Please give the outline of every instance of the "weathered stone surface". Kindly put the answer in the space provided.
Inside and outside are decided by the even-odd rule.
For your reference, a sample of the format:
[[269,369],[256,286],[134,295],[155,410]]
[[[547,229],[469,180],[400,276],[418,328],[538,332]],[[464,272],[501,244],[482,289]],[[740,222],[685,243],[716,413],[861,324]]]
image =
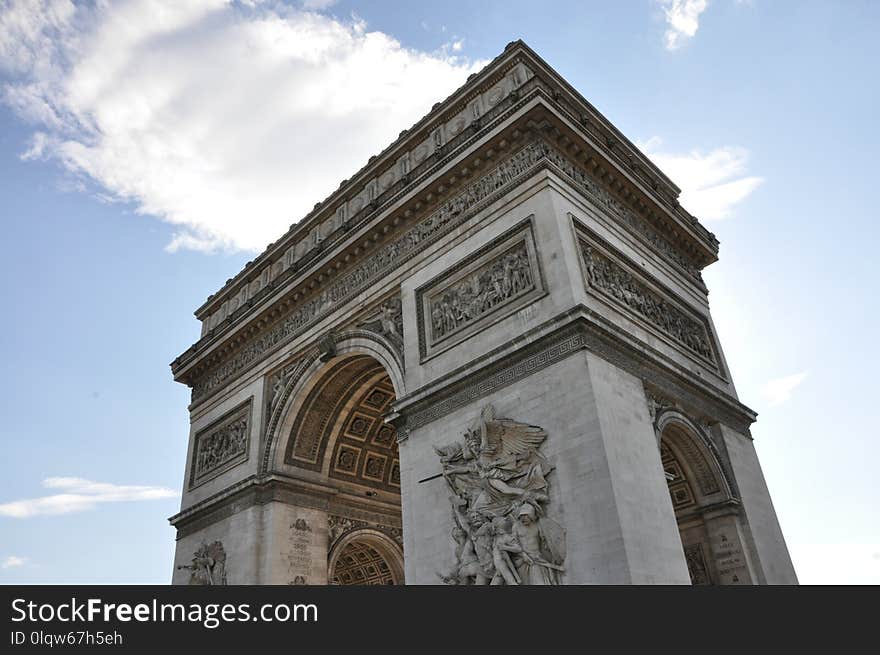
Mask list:
[[522,43],[517,42],[344,185],[198,309],[203,337],[173,362],[174,377],[194,389],[182,511],[171,520],[178,532],[173,583],[391,584],[733,584],[797,582],[748,431],[756,415],[738,401],[712,321],[700,270],[717,258],[717,240],[676,203],[677,188]]

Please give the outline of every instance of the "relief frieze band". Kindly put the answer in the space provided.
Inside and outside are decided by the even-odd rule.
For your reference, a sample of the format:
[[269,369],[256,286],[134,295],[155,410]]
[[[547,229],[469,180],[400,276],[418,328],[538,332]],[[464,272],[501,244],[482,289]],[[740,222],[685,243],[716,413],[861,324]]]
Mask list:
[[696,280],[702,281],[699,268],[688,258],[681,253],[668,239],[663,236],[644,219],[615,198],[589,175],[584,168],[573,163],[558,150],[550,147],[547,154],[548,160],[571,181],[584,196],[599,208],[616,219],[623,225],[647,242],[680,270]]
[[312,324],[392,271],[412,256],[421,251],[462,223],[478,210],[506,191],[512,182],[536,167],[549,150],[549,146],[541,141],[533,141],[524,146],[486,175],[467,185],[456,195],[444,202],[429,215],[401,236],[378,250],[311,299],[301,303],[262,334],[248,339],[231,358],[223,362],[198,379],[193,386],[192,399],[195,403],[204,398],[279,345],[290,341],[303,332]]
[[551,164],[575,183],[576,188],[647,240],[684,272],[696,275],[695,266],[643,220],[627,209],[591,180],[585,171],[571,162],[557,149],[542,140],[532,140],[485,175],[467,184],[410,229],[366,257],[357,265],[307,300],[299,303],[266,328],[249,337],[230,355],[194,378],[191,402],[196,403],[206,398],[243,371],[283,344],[289,343],[319,320],[455,229],[484,207],[503,195],[542,165]]
[[420,353],[422,360],[439,353],[483,330],[492,322],[500,320],[544,295],[544,285],[539,265],[531,218],[502,235],[437,278],[416,291]]
[[190,478],[190,488],[195,486],[246,460],[248,455],[249,434],[251,425],[253,397],[226,414],[206,428],[198,432],[194,439],[194,448]]
[[687,350],[690,354],[698,356],[717,370],[717,360],[705,319],[693,316],[667,297],[668,293],[659,291],[659,284],[649,284],[643,278],[628,269],[611,254],[612,248],[598,244],[602,241],[597,237],[587,237],[581,229],[579,237],[579,242],[586,282],[589,288],[599,292],[600,296],[612,300],[615,305],[622,306]]

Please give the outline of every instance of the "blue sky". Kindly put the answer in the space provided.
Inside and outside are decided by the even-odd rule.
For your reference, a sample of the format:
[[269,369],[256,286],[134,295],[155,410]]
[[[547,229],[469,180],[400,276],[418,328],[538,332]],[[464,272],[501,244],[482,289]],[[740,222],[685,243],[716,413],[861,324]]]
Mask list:
[[0,468],[0,583],[165,583],[170,580],[174,534],[165,519],[177,511],[188,435],[188,389],[173,382],[167,364],[199,336],[192,310],[305,212],[514,38],[523,38],[683,188],[682,202],[721,239],[721,260],[705,271],[713,314],[742,401],[760,413],[752,433],[801,582],[880,582],[876,424],[878,323],[874,189],[877,171],[878,59],[873,41],[880,28],[880,6],[872,2],[805,2],[710,0],[603,2],[305,2],[116,2],[102,6],[0,0],[0,213],[3,228],[0,342],[3,452]]

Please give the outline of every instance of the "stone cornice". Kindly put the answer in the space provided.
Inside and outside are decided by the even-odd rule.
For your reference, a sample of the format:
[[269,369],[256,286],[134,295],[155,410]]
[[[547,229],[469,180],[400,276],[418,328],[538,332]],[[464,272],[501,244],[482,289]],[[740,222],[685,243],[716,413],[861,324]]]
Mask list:
[[[241,325],[245,316],[251,317],[259,308],[266,308],[268,299],[273,301],[279,289],[286,289],[312,278],[311,290],[324,278],[331,277],[354,257],[366,250],[400,224],[429,211],[450,192],[452,186],[458,182],[480,174],[480,168],[491,162],[513,146],[511,139],[522,139],[524,133],[514,124],[505,126],[503,134],[490,134],[511,115],[520,110],[530,101],[526,98],[516,98],[517,103],[499,108],[506,109],[487,125],[485,120],[481,122],[479,131],[459,134],[454,141],[444,145],[442,157],[430,159],[428,167],[408,176],[400,188],[393,189],[360,211],[358,216],[351,216],[329,235],[299,259],[270,279],[254,294],[250,296],[221,321],[203,334],[202,338],[174,361],[171,366],[176,378],[181,381],[180,374],[193,359],[202,356],[219,334],[228,332],[230,327]],[[489,137],[480,154],[473,153],[467,165],[445,178],[439,177],[450,163],[471,148],[474,142]],[[381,227],[377,224],[390,216],[389,210],[405,198],[407,204],[395,212],[390,224]],[[346,252],[341,252],[334,247],[342,245]]]
[[[509,71],[524,60],[525,44],[515,41],[479,72],[470,76],[465,83],[444,100],[435,104],[429,113],[408,129],[403,129],[396,140],[377,155],[372,156],[366,165],[351,177],[341,182],[338,189],[323,201],[317,203],[311,212],[289,229],[282,237],[267,246],[263,252],[217,292],[211,295],[195,313],[200,320],[221,302],[225,293],[255,269],[282,252],[289,243],[306,234],[318,223],[331,217],[338,209],[339,203],[345,203],[363,193],[370,182],[382,177],[395,162],[394,158],[402,154],[408,148],[415,150],[424,142],[430,140],[429,151],[425,158],[407,170],[404,177],[415,171],[418,165],[431,163],[444,154],[452,138],[472,132],[472,125],[482,123],[487,111],[469,120],[466,128],[450,136],[451,130],[442,130],[438,137],[435,132],[453,119],[483,92],[489,91],[500,82]],[[531,70],[522,70],[513,87],[505,89],[502,100],[509,100],[512,91],[520,88],[531,75]]]
[[177,529],[177,539],[181,538],[217,521],[256,505],[279,501],[340,514],[354,518],[400,527],[399,507],[392,503],[386,503],[387,514],[381,511],[383,503],[374,498],[367,502],[357,496],[341,492],[334,487],[315,483],[280,474],[265,476],[252,475],[201,501],[168,518],[169,523]]
[[[675,266],[698,287],[703,287],[697,269],[639,214],[591,179],[584,164],[576,164],[577,158],[541,140],[546,122],[546,108],[538,98],[531,100],[518,119],[455,165],[452,176],[430,174],[435,186],[427,187],[404,203],[396,203],[394,214],[385,214],[372,223],[346,243],[343,250],[329,249],[321,263],[283,284],[280,279],[275,295],[265,297],[252,311],[262,308],[264,312],[241,329],[242,322],[234,315],[179,358],[173,366],[177,379],[192,385],[194,404],[207,398],[217,388],[282,344],[287,343],[338,306],[385,276],[502,195],[542,168],[554,170],[601,210],[607,213]],[[226,357],[236,357],[236,362],[206,378],[212,366],[218,366]],[[436,202],[426,214],[413,212],[431,201]],[[444,183],[457,177],[462,181],[456,186],[444,187]],[[495,168],[480,172],[492,160],[498,162]],[[524,159],[521,154],[530,148],[539,149]],[[285,317],[284,326],[279,328],[277,323]],[[400,226],[398,231],[391,232],[390,226]],[[342,269],[342,264],[351,260],[352,264]],[[368,274],[357,273],[359,269],[369,270]],[[368,254],[358,258],[359,250]],[[415,241],[410,235],[418,231]]]
[[581,351],[590,351],[667,393],[695,413],[729,425],[736,430],[745,433],[757,416],[753,411],[728,394],[711,385],[657,350],[638,341],[600,315],[585,306],[577,306],[465,365],[409,393],[395,402],[393,419],[403,440],[409,431],[439,418],[475,400]]
[[[262,254],[196,312],[204,321],[203,338],[172,363],[176,375],[212,341],[220,327],[224,333],[250,315],[286,281],[304,271],[314,272],[333,242],[347,241],[354,225],[365,225],[390,205],[430,179],[450,161],[452,152],[460,152],[484,137],[492,126],[501,124],[512,108],[523,105],[522,96],[536,94],[561,117],[543,125],[570,155],[582,158],[586,166],[616,194],[685,246],[696,260],[698,269],[714,260],[718,242],[674,202],[679,191],[600,114],[522,42],[514,42],[499,57],[413,127],[323,203]],[[419,161],[412,154],[423,146],[434,149]],[[441,183],[437,194],[445,193],[447,185]]]

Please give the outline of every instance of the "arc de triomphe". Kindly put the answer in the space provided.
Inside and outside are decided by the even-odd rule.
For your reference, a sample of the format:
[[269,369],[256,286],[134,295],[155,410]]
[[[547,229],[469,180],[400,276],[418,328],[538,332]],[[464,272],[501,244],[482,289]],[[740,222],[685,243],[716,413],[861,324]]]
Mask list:
[[202,337],[172,363],[174,378],[192,387],[191,428],[181,511],[170,519],[177,531],[174,583],[376,584],[795,583],[796,579],[749,433],[756,414],[739,402],[711,317],[701,270],[717,259],[718,240],[676,202],[680,190],[577,92],[521,41],[514,44],[408,130],[249,264],[198,309]]

